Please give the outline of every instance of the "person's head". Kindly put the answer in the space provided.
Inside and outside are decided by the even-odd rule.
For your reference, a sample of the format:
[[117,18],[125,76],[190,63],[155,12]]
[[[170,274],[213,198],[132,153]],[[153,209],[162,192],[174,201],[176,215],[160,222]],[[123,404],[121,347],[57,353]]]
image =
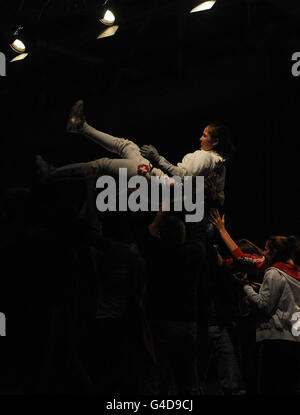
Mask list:
[[139,227],[142,226],[142,214],[145,214],[145,212],[117,211],[108,211],[100,213],[99,217],[101,219],[102,225],[101,224],[103,236],[125,244],[130,244],[135,243],[137,238],[139,234]]
[[166,214],[163,218],[162,223],[160,227],[160,239],[165,242],[169,242],[171,244],[176,245],[180,245],[185,242],[186,232],[185,225],[183,221],[179,218],[177,216],[171,215]]
[[232,156],[234,151],[234,147],[231,141],[230,134],[227,127],[223,125],[215,123],[212,123],[206,126],[200,139],[201,145],[201,150],[206,151],[215,151],[220,154],[224,158],[229,160]]
[[295,265],[300,265],[300,241],[299,237],[292,235],[294,236],[273,236],[269,237],[266,243],[265,248],[264,254],[270,264],[277,262],[288,262],[292,260]]
[[248,254],[254,255],[258,255],[262,256],[263,254],[263,250],[250,241],[246,239],[240,239],[238,243],[239,248],[245,253]]

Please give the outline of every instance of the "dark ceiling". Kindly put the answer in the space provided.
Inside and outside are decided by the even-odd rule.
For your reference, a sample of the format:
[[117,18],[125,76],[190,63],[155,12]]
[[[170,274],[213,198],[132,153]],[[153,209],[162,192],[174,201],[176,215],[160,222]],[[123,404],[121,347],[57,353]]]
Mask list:
[[90,0],[66,1],[53,0],[41,1],[14,1],[2,5],[1,24],[3,37],[0,49],[10,57],[9,43],[11,34],[19,26],[23,26],[23,32],[27,37],[30,53],[26,60],[8,65],[8,70],[12,77],[22,71],[22,76],[27,79],[36,78],[39,73],[50,80],[67,78],[69,82],[76,82],[78,76],[96,80],[101,79],[104,90],[114,91],[132,88],[133,84],[148,91],[153,89],[153,84],[165,88],[166,84],[176,82],[193,88],[200,83],[203,88],[217,74],[222,73],[227,85],[231,84],[234,90],[243,60],[259,50],[269,50],[283,43],[285,49],[289,43],[291,48],[298,45],[298,29],[297,18],[300,8],[299,1],[287,0],[218,0],[211,11],[189,14],[193,2],[189,0],[122,0],[110,2],[116,12],[119,29],[113,37],[97,40],[97,36],[105,27],[97,20],[103,9],[101,1]]
[[[255,216],[248,228],[248,234],[255,233],[257,226],[269,227],[272,231],[282,220],[282,230],[287,229],[289,215],[280,214],[286,209],[284,201],[277,202],[277,188],[284,185],[294,192],[294,182],[286,178],[295,175],[290,169],[298,163],[296,145],[284,167],[285,175],[277,168],[281,155],[282,137],[297,137],[296,124],[289,121],[298,117],[299,81],[291,76],[291,57],[293,52],[300,50],[300,0],[218,0],[211,11],[191,14],[192,0],[120,0],[114,2],[119,29],[113,37],[95,40],[103,28],[98,19],[101,11],[101,1],[89,0],[79,1],[21,1],[12,0],[0,3],[1,51],[9,54],[9,36],[20,24],[28,34],[30,53],[25,60],[7,65],[7,79],[1,78],[2,102],[5,102],[4,118],[8,121],[5,151],[2,156],[10,173],[14,170],[15,148],[17,142],[19,159],[32,152],[38,152],[59,163],[86,160],[101,154],[95,144],[76,139],[65,132],[66,117],[74,100],[81,98],[85,100],[88,119],[100,129],[114,134],[132,138],[141,144],[152,143],[173,162],[178,162],[181,156],[196,149],[202,126],[213,119],[224,120],[233,130],[238,151],[232,173],[228,179],[227,202],[232,213],[238,215],[239,209],[238,197],[247,203],[248,211]],[[262,181],[265,185],[248,188],[241,183],[257,183]],[[260,226],[255,222],[260,214]]]
[[[111,2],[115,7],[119,29],[113,38],[95,40],[103,27],[98,20],[102,7],[103,1],[87,0],[76,0],[18,1],[12,0],[1,6],[1,29],[5,40],[18,26],[22,26],[27,33],[35,60],[39,60],[41,65],[50,62],[54,63],[56,55],[60,55],[60,59],[67,64],[68,60],[103,65],[117,66],[119,71],[131,72],[133,76],[159,72],[160,76],[168,76],[183,73],[183,61],[188,61],[184,72],[198,70],[198,63],[205,65],[202,58],[197,60],[197,54],[205,52],[207,60],[214,59],[218,60],[231,59],[230,55],[239,52],[244,48],[255,47],[270,42],[296,42],[296,35],[291,35],[293,23],[300,15],[300,2],[291,0],[218,0],[213,9],[202,13],[188,14],[193,2],[189,0],[155,0],[151,1],[133,0],[122,0]],[[281,38],[276,39],[279,33]]]

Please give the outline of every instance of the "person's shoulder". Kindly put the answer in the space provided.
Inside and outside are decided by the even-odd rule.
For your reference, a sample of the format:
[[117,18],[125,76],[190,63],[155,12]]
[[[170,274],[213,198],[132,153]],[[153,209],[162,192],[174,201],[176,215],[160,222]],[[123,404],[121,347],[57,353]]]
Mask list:
[[224,161],[223,157],[218,153],[214,151],[197,150],[192,154],[205,159],[212,160],[216,162],[219,162]]
[[267,268],[264,275],[264,279],[275,280],[280,281],[284,281],[285,279],[280,270],[275,267],[271,267]]
[[193,153],[191,153],[191,155],[198,158],[210,160],[210,159],[214,159],[215,157],[212,152],[208,151],[201,150],[197,150]]
[[214,151],[209,151],[210,154],[213,159],[219,162],[220,161],[225,161],[225,160],[218,152]]
[[188,158],[194,157],[194,155],[200,150],[196,150],[195,152],[190,153],[186,153],[183,158],[183,160],[190,159]]

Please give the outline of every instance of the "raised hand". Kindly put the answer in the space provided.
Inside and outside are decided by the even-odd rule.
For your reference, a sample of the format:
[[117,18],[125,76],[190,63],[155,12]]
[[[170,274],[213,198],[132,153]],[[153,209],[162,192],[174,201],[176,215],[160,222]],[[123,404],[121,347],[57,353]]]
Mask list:
[[223,229],[225,229],[225,215],[222,216],[222,219],[221,217],[218,210],[216,209],[211,209],[209,213],[209,220],[218,230]]

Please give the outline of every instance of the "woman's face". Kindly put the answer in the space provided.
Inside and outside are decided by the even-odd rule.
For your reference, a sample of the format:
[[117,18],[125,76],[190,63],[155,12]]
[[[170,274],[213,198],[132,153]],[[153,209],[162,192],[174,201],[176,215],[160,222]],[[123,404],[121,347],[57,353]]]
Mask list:
[[200,149],[204,151],[210,151],[214,149],[214,148],[218,143],[218,139],[212,138],[210,132],[210,128],[208,125],[204,130],[202,135],[200,139],[201,147]]

